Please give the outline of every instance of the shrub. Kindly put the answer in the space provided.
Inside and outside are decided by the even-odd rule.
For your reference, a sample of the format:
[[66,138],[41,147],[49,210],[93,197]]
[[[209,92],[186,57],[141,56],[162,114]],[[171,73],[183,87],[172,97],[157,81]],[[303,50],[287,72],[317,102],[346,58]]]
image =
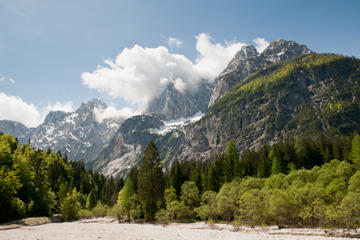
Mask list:
[[89,210],[85,209],[81,209],[78,214],[79,218],[90,218],[94,217],[93,213]]
[[60,208],[60,212],[63,220],[65,221],[74,220],[78,218],[80,209],[80,203],[78,200],[78,194],[76,190],[76,188],[74,188],[72,192],[73,193],[67,193],[67,194],[62,203]]
[[97,204],[91,211],[95,217],[103,217],[107,215],[107,211],[108,207],[105,205],[104,205],[99,201]]
[[160,209],[155,215],[156,222],[161,224],[165,224],[169,222],[169,220],[168,211],[164,209]]

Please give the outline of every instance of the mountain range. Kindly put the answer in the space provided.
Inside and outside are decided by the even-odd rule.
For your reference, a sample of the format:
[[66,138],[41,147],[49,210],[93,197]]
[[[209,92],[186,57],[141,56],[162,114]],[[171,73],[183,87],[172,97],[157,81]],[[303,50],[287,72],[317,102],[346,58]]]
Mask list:
[[97,121],[94,109],[105,109],[106,105],[98,100],[91,101],[72,113],[50,112],[42,125],[30,130],[18,122],[0,121],[0,131],[12,133],[21,142],[26,142],[30,137],[30,142],[33,147],[45,149],[49,148],[67,153],[70,158],[77,160],[84,159],[87,167],[105,174],[123,177],[128,173],[131,166],[140,164],[142,154],[148,142],[152,139],[158,148],[165,169],[170,167],[176,160],[186,160],[193,159],[208,160],[211,155],[223,152],[229,140],[234,141],[240,153],[246,149],[255,149],[264,144],[272,144],[282,140],[293,140],[301,136],[336,135],[348,135],[360,130],[360,90],[359,86],[360,76],[360,60],[333,54],[316,54],[306,47],[293,41],[279,40],[273,42],[260,54],[254,46],[248,45],[241,48],[220,75],[213,81],[204,80],[200,82],[196,92],[179,92],[171,83],[160,96],[149,103],[147,113],[126,119],[105,119],[101,122]]
[[[270,44],[262,53],[258,53],[254,46],[246,46],[241,49],[215,81],[215,85],[208,104],[209,108],[202,119],[194,122],[188,119],[180,119],[176,121],[164,121],[160,115],[145,115],[128,119],[124,123],[110,143],[89,166],[106,174],[121,175],[125,174],[132,165],[141,163],[141,154],[148,141],[152,139],[157,145],[165,167],[169,167],[176,159],[183,160],[195,158],[207,160],[211,155],[224,151],[227,142],[232,138],[237,144],[239,151],[249,148],[255,148],[263,144],[271,144],[283,139],[294,138],[310,128],[306,126],[305,120],[297,119],[307,112],[300,111],[301,107],[305,109],[312,108],[314,99],[336,105],[336,101],[327,99],[335,89],[327,88],[321,90],[323,84],[330,84],[329,80],[324,78],[334,75],[339,69],[332,70],[326,69],[313,76],[312,69],[307,73],[302,69],[294,69],[291,76],[283,81],[293,87],[288,89],[283,85],[278,85],[272,89],[272,92],[262,93],[258,97],[252,90],[246,93],[251,97],[242,101],[233,92],[242,92],[243,86],[258,86],[258,90],[264,88],[258,84],[262,81],[260,76],[267,76],[271,79],[280,79],[280,77],[271,75],[272,71],[279,72],[298,61],[309,58],[308,62],[316,62],[326,56],[315,54],[305,46],[292,41],[279,40]],[[300,130],[286,129],[297,122]],[[316,128],[315,134],[325,130],[325,126]],[[290,96],[295,96],[296,101],[286,98]],[[264,80],[266,87],[272,81]],[[334,112],[335,116],[341,113]],[[349,85],[343,85],[346,89]],[[356,68],[351,70],[357,72]],[[323,95],[318,93],[324,91]]]
[[105,147],[109,141],[114,135],[124,119],[120,118],[111,118],[98,120],[96,114],[100,113],[106,109],[108,105],[97,99],[95,99],[85,104],[82,104],[76,111],[68,113],[60,111],[55,111],[48,113],[43,123],[35,128],[28,128],[20,123],[4,120],[0,121],[0,132],[9,133],[17,137],[20,143],[30,142],[32,147],[45,150],[50,149],[66,154],[71,160],[82,160],[86,162],[96,157],[99,151]]

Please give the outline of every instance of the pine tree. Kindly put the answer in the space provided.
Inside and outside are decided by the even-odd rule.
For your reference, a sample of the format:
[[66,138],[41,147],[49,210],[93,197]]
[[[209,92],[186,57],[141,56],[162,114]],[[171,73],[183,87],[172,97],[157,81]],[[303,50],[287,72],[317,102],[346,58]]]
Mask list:
[[358,171],[360,168],[360,135],[358,134],[356,134],[352,140],[352,142],[350,156],[351,161],[352,161],[357,169]]
[[269,155],[269,159],[271,159],[272,163],[271,174],[277,174],[281,172],[281,164],[278,158],[275,154],[274,148],[271,148]]
[[224,173],[225,181],[228,182],[232,181],[232,180],[237,173],[238,172],[240,172],[239,165],[239,155],[238,155],[236,147],[233,141],[231,140],[230,140],[227,145],[224,164]]
[[175,188],[178,197],[179,196],[180,196],[181,191],[181,187],[182,185],[185,181],[185,177],[183,173],[182,174],[182,169],[180,164],[177,160],[171,170],[170,178],[170,182],[171,186]]
[[150,141],[146,148],[144,152],[142,165],[141,163],[138,179],[138,192],[139,198],[142,204],[145,215],[145,220],[153,220],[155,214],[157,210],[158,203],[162,200],[164,191],[164,179],[163,174],[161,168],[161,163],[157,148],[154,143]]

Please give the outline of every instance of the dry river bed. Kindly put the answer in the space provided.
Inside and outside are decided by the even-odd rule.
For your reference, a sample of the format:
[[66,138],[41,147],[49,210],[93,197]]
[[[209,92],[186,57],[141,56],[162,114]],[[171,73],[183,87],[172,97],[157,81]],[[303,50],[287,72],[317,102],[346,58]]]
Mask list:
[[72,222],[56,223],[46,223],[41,225],[17,224],[6,224],[0,226],[0,239],[3,240],[31,240],[92,240],[111,240],[115,239],[126,240],[168,240],[172,239],[181,240],[189,239],[193,240],[202,239],[210,240],[214,239],[218,240],[222,239],[227,240],[263,240],[267,239],[274,240],[313,240],[350,239],[343,237],[346,235],[353,238],[357,236],[357,232],[353,231],[349,232],[342,230],[306,229],[293,228],[279,229],[276,227],[257,227],[253,228],[247,227],[235,227],[225,224],[209,224],[202,222],[186,224],[175,223],[164,226],[151,224],[140,224],[134,223],[128,224],[124,223],[120,224],[114,218],[95,218]]

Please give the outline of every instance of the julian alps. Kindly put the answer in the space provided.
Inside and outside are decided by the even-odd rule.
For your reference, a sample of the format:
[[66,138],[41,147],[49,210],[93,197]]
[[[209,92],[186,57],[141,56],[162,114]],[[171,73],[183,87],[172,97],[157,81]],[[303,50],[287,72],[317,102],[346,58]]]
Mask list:
[[[156,103],[152,108],[159,114],[138,116],[126,120],[115,136],[111,141],[108,147],[103,150],[93,162],[90,166],[96,170],[100,170],[105,174],[124,175],[132,165],[138,164],[141,159],[141,154],[147,143],[151,139],[155,142],[159,149],[160,154],[166,166],[170,166],[175,159],[203,158],[210,155],[210,147],[208,138],[212,138],[211,134],[217,138],[220,136],[229,136],[229,130],[223,131],[220,130],[222,126],[214,126],[209,124],[214,131],[208,136],[201,135],[202,131],[208,127],[202,124],[199,128],[193,127],[199,125],[190,121],[178,121],[178,127],[174,126],[166,131],[161,131],[167,123],[161,119],[170,119],[175,116],[182,116],[180,115],[172,114],[171,111],[180,112],[169,107],[182,106],[178,104],[173,104],[174,98],[173,90],[169,89],[158,99],[152,102]],[[211,92],[213,101],[230,89],[234,85],[240,82],[255,72],[273,64],[293,57],[312,53],[307,47],[291,41],[279,40],[271,43],[260,55],[253,46],[245,46],[239,51],[220,76],[216,80],[216,88]],[[214,152],[223,150],[226,143],[221,141],[215,146],[211,145]],[[206,105],[210,105],[208,95],[202,96],[199,91],[199,97],[203,97],[208,100]],[[235,122],[239,115],[235,115],[231,117]],[[212,87],[207,87],[205,92],[208,93]],[[197,112],[194,108],[191,113]],[[168,105],[164,104],[166,101]]]
[[[108,106],[100,100],[95,99],[85,104],[83,103],[75,112],[69,113],[58,111],[48,113],[43,123],[34,129],[29,129],[19,123],[13,122],[7,123],[3,121],[0,122],[0,130],[5,133],[9,132],[18,138],[20,142],[27,142],[30,137],[31,147],[47,150],[49,148],[55,151],[60,151],[64,154],[66,153],[71,160],[81,160],[88,161],[94,158],[98,153],[102,149],[106,146],[111,138],[112,138],[123,121],[123,119],[119,118],[104,119],[101,123],[97,121],[95,111],[101,112]],[[8,126],[17,126],[12,128]]]

